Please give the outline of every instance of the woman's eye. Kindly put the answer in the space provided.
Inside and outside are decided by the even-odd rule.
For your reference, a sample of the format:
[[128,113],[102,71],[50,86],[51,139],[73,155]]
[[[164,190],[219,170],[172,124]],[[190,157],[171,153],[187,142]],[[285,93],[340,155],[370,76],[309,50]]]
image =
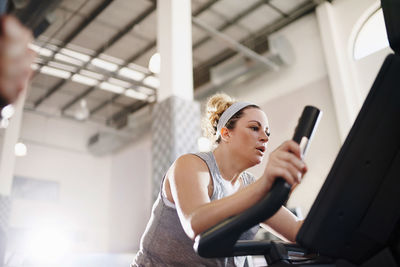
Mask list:
[[265,132],[268,137],[270,137],[270,135],[271,133],[267,131]]
[[251,130],[258,131],[259,129],[259,127],[254,126],[249,128],[253,129]]

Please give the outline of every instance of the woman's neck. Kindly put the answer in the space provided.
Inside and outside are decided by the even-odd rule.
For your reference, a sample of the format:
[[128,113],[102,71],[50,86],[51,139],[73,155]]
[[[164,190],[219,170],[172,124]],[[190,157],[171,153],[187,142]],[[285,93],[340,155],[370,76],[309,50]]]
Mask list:
[[234,156],[225,145],[219,144],[213,152],[216,162],[222,177],[233,185],[235,184],[238,179],[240,175],[247,167],[244,166],[243,161]]

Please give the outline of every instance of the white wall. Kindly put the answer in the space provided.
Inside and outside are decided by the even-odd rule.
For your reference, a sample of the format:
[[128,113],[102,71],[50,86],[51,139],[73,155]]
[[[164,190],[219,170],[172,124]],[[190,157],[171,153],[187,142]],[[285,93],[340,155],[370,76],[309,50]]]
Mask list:
[[148,134],[133,144],[113,155],[111,172],[110,193],[110,239],[109,243],[111,252],[134,252],[138,250],[140,238],[145,229],[146,223],[150,216],[152,189],[151,179],[152,171],[151,135]]
[[[302,183],[293,193],[288,203],[290,207],[300,206],[303,214],[307,214],[324,181],[340,147],[340,141],[338,129],[336,122],[336,116],[323,53],[323,49],[317,19],[314,14],[310,14],[279,31],[275,34],[284,36],[290,44],[295,55],[295,61],[290,65],[281,69],[277,72],[271,72],[246,82],[246,86],[240,85],[227,91],[240,99],[255,102],[265,111],[268,117],[272,133],[268,149],[269,153],[284,141],[292,138],[293,132],[304,106],[309,105],[314,105],[323,111],[323,115],[305,159],[309,170]],[[263,162],[250,170],[257,176],[261,175],[267,162],[267,157]]]
[[10,227],[16,227],[29,228],[34,226],[36,221],[41,221],[47,218],[60,221],[58,225],[65,227],[72,235],[77,245],[72,250],[82,252],[104,252],[108,250],[109,220],[109,200],[111,161],[110,157],[97,158],[87,153],[85,148],[87,139],[96,129],[87,125],[72,121],[46,117],[30,113],[25,113],[23,118],[21,134],[21,138],[28,147],[28,156],[17,158],[16,162],[15,175],[36,179],[40,179],[58,182],[60,186],[59,201],[52,203],[19,199],[13,201],[12,211],[10,221]]
[[[294,130],[303,109],[307,105],[315,106],[321,110],[323,114],[304,159],[308,168],[308,172],[305,176],[301,184],[295,189],[290,198],[288,204],[289,207],[300,207],[303,215],[306,215],[311,207],[327,175],[340,147],[340,140],[336,123],[335,112],[331,98],[329,84],[327,78],[323,78],[300,88],[290,94],[275,98],[261,104],[261,108],[266,112],[269,120],[271,131],[271,136],[267,151],[271,152],[279,146],[284,141],[292,138]],[[263,173],[267,161],[266,157],[261,164],[249,170],[258,177]]]

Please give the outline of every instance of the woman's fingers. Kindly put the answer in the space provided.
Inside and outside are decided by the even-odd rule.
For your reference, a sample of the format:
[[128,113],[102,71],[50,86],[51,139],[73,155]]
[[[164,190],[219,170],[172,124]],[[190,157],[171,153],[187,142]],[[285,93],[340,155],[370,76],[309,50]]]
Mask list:
[[291,185],[293,185],[301,182],[302,175],[308,170],[306,166],[300,157],[300,149],[298,144],[293,141],[286,141],[279,147],[275,151],[271,153],[268,165],[266,171],[273,181],[276,177],[281,177],[287,181]]

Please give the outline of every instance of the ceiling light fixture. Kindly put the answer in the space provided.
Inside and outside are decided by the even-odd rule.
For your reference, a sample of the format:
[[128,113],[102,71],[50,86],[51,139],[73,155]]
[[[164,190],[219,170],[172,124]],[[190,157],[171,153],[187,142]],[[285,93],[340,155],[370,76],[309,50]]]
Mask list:
[[70,72],[58,69],[46,66],[43,66],[40,70],[40,72],[45,74],[61,78],[66,79],[68,79],[71,75],[71,73]]
[[72,81],[86,85],[91,86],[96,86],[99,82],[98,80],[82,75],[78,74],[74,74],[72,77]]
[[38,54],[42,56],[49,57],[50,57],[55,53],[51,50],[46,48],[40,47],[34,44],[30,43],[29,45],[28,43],[28,47],[34,51]]
[[148,67],[150,71],[156,74],[159,74],[160,72],[160,70],[161,58],[159,53],[156,53],[152,55],[149,61]]
[[27,148],[25,144],[21,142],[17,142],[19,143],[15,144],[14,151],[16,156],[20,157],[28,155],[27,154]]
[[99,87],[104,90],[119,94],[122,94],[125,90],[125,88],[106,82],[102,82]]
[[79,108],[76,109],[74,116],[77,120],[81,120],[79,121],[85,120],[89,117],[90,113],[89,109],[88,109],[86,100],[81,98]]
[[143,81],[144,84],[148,86],[155,87],[153,88],[158,88],[160,86],[160,82],[159,79],[153,76],[150,76],[146,77]]
[[90,77],[94,79],[101,80],[104,78],[104,75],[94,72],[86,70],[82,70],[81,69],[80,74]]
[[71,50],[70,49],[62,48],[60,51],[62,54],[75,58],[84,62],[88,62],[89,61],[91,57],[88,55]]
[[132,89],[127,89],[124,94],[128,97],[129,97],[141,100],[147,100],[148,96],[148,95],[134,90]]
[[95,58],[91,60],[91,64],[95,66],[112,72],[117,70],[118,69],[118,65],[101,59]]
[[63,54],[59,53],[58,52],[55,56],[55,59],[69,63],[80,66],[83,65],[83,62],[79,60]]
[[77,68],[78,67],[76,67],[53,61],[50,61],[48,64],[48,66],[63,70],[70,72],[76,72]]
[[141,81],[145,76],[145,74],[141,72],[137,71],[127,67],[122,67],[118,72],[118,74],[124,77],[137,81]]
[[127,88],[131,86],[131,83],[118,79],[110,77],[108,80],[110,83],[123,87]]
[[10,119],[13,115],[15,113],[15,109],[13,105],[11,104],[10,104],[6,106],[1,109],[1,117],[5,119]]

